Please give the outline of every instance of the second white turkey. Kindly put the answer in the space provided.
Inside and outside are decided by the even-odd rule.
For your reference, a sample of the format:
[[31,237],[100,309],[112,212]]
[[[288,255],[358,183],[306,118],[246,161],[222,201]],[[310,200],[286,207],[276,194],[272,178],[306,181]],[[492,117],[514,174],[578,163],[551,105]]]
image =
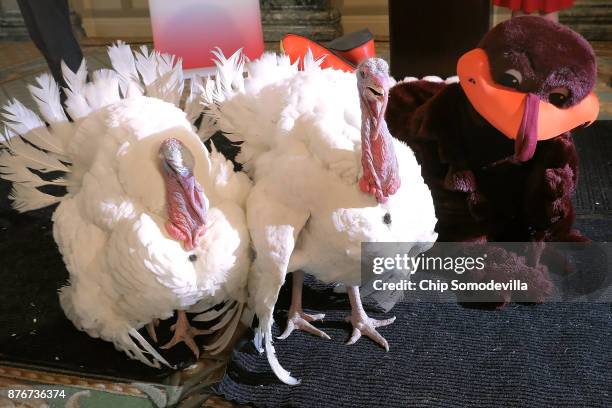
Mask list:
[[299,383],[277,360],[272,342],[273,309],[287,273],[294,272],[292,299],[286,331],[279,338],[284,338],[297,328],[327,339],[328,335],[310,323],[325,316],[306,314],[302,308],[302,287],[304,272],[326,283],[338,282],[346,286],[352,310],[347,319],[354,327],[348,344],[353,344],[364,334],[388,350],[388,343],[376,328],[391,324],[394,319],[376,320],[369,317],[363,309],[359,286],[361,282],[361,243],[366,242],[413,242],[415,252],[427,250],[436,239],[434,230],[436,219],[431,195],[421,176],[420,168],[412,151],[389,134],[384,117],[391,80],[386,62],[380,59],[370,59],[361,64],[354,74],[319,67],[320,62],[306,56],[302,71],[285,56],[266,54],[258,60],[246,64],[247,75],[243,76],[243,61],[238,53],[227,59],[218,53],[217,81],[204,88],[203,97],[207,105],[205,112],[230,139],[242,143],[238,159],[255,183],[247,200],[247,221],[256,255],[249,278],[249,301],[259,319],[254,342],[260,351],[265,351],[273,371],[285,384]]

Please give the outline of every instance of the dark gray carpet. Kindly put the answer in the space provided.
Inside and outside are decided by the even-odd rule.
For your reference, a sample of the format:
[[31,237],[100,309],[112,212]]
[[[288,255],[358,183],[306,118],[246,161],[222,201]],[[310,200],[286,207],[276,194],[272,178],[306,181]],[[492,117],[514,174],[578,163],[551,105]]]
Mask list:
[[580,160],[580,168],[578,188],[575,197],[576,210],[578,214],[608,213],[612,212],[612,121],[600,121],[590,127],[576,131],[574,137]]
[[[326,321],[318,326],[326,331],[333,339],[326,341],[298,331],[285,340],[276,342],[275,347],[282,364],[303,382],[294,388],[279,383],[269,368],[265,356],[258,355],[250,342],[245,341],[235,350],[227,374],[217,390],[228,398],[258,406],[339,407],[553,407],[612,407],[612,312],[609,304],[573,304],[513,305],[497,311],[464,308],[455,304],[401,303],[388,315],[373,314],[372,317],[398,316],[394,325],[379,330],[391,344],[388,354],[365,337],[352,347],[342,344],[349,338],[350,328],[341,321],[348,310],[336,311],[327,309]],[[277,312],[276,321],[285,322],[285,315]]]

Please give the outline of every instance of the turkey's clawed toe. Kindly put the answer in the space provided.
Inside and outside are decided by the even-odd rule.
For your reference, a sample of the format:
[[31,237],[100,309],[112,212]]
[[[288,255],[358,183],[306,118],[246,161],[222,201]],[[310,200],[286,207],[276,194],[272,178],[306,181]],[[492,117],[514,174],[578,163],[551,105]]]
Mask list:
[[350,345],[354,344],[364,335],[380,345],[387,351],[389,351],[389,346],[387,341],[381,334],[377,332],[376,328],[386,326],[391,324],[395,321],[396,317],[388,318],[390,319],[379,320],[373,319],[366,316],[360,316],[350,315],[345,319],[353,325],[353,331],[351,337],[347,342],[346,345]]
[[170,342],[160,347],[163,349],[168,349],[181,342],[185,343],[195,355],[198,360],[200,352],[199,348],[195,342],[194,337],[200,335],[210,334],[211,330],[203,330],[197,329],[191,326],[184,311],[178,311],[178,318],[176,323],[169,328],[175,332]]
[[156,333],[155,328],[159,326],[159,319],[154,319],[154,320],[146,325],[146,329],[149,336],[156,344],[158,340]]
[[326,339],[330,339],[330,337],[323,331],[313,326],[310,322],[323,319],[325,315],[323,314],[310,315],[303,312],[299,312],[289,313],[285,331],[279,336],[276,338],[281,340],[285,339],[295,330],[301,330]]

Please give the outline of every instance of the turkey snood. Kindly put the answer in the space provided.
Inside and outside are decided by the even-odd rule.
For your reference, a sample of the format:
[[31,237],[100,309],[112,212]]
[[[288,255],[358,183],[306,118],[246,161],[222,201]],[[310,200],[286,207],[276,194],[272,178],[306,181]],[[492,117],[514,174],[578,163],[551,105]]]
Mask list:
[[375,196],[379,203],[385,203],[388,197],[398,190],[401,182],[398,176],[398,165],[393,143],[384,118],[388,97],[390,82],[387,63],[382,59],[370,58],[359,65],[356,74],[362,117],[361,131],[362,147],[362,157],[363,175],[359,182],[360,189],[364,192]]
[[170,138],[162,142],[160,149],[160,157],[162,165],[162,171],[165,182],[168,220],[166,224],[166,230],[171,237],[182,242],[185,249],[189,251],[198,245],[199,238],[204,234],[205,228],[206,208],[205,199],[202,188],[196,180],[193,174],[193,167],[194,161],[192,153],[178,139]]

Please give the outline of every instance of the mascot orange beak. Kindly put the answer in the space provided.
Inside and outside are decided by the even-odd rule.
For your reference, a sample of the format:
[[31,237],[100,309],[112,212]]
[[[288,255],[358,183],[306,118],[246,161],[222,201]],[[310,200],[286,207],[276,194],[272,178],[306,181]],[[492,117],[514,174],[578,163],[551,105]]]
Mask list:
[[589,125],[597,118],[599,111],[599,102],[597,96],[592,92],[579,103],[571,107],[563,109],[542,100],[536,94],[520,92],[497,84],[492,80],[488,57],[483,49],[477,48],[466,53],[458,61],[457,70],[461,85],[468,99],[477,112],[499,131],[509,138],[515,140],[515,159],[522,162],[529,160],[533,157],[538,140],[545,140],[553,138],[580,126]]

